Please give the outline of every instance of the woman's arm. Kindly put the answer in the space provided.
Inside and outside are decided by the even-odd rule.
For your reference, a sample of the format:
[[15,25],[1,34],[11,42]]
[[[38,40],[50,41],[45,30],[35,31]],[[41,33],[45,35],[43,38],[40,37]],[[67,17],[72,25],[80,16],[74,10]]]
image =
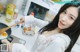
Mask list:
[[4,43],[8,45],[8,51],[11,52],[12,52],[12,43],[10,43],[7,39],[3,39],[2,42],[3,43]]
[[14,44],[10,43],[7,39],[2,40],[2,43],[6,43],[8,46],[9,52],[31,52],[27,49],[26,48],[24,45],[17,43],[12,43]]
[[14,43],[12,47],[12,49],[13,47],[12,52],[30,52],[23,44],[15,43]]
[[33,16],[25,16],[25,24],[27,25],[28,24],[32,24],[33,26],[37,26],[41,28],[48,24],[50,22],[46,21],[43,21],[45,20],[38,19]]
[[49,22],[47,21],[35,18],[34,19],[35,25],[41,28],[47,25]]

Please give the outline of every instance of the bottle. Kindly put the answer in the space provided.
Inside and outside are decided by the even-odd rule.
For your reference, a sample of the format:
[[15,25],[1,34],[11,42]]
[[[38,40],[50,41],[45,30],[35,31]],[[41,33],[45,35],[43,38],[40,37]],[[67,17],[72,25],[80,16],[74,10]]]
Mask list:
[[13,18],[16,19],[17,19],[18,15],[18,9],[16,9],[14,10],[14,14]]

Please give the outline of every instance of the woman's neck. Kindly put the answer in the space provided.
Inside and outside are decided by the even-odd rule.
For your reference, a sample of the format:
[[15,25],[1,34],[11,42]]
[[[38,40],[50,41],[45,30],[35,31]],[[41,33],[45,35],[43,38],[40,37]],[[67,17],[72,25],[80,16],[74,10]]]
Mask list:
[[58,31],[56,32],[62,33],[62,30],[58,28],[57,29]]

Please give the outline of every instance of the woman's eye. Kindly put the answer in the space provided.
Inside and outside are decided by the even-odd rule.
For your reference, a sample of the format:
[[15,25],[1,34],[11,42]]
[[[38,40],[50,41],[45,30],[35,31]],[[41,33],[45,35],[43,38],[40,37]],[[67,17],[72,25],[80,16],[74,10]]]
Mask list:
[[73,17],[70,17],[70,19],[74,20]]
[[62,12],[65,14],[66,14],[66,11]]

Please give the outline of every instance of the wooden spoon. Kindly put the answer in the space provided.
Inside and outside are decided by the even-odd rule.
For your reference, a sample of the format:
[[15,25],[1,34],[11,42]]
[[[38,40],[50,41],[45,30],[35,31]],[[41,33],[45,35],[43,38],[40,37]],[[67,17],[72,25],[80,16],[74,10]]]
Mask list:
[[11,26],[6,27],[0,30],[0,35],[12,27],[17,26],[15,25],[24,23],[24,20],[21,20],[21,21]]

